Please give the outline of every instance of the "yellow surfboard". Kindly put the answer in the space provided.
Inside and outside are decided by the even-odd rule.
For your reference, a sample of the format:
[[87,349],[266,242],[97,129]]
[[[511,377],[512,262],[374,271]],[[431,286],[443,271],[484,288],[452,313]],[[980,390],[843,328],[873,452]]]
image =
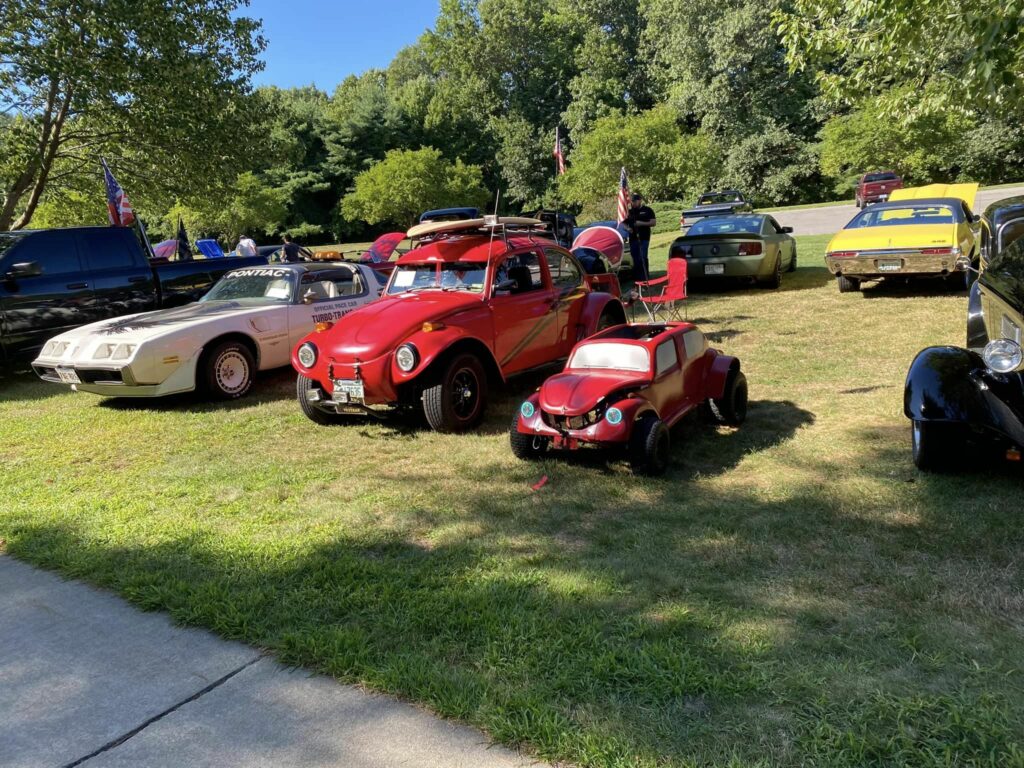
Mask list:
[[463,231],[483,229],[492,225],[497,226],[504,226],[527,227],[538,226],[542,224],[539,219],[524,217],[500,217],[496,218],[480,218],[448,221],[426,222],[414,226],[408,230],[407,237],[411,239],[444,233],[455,233]]

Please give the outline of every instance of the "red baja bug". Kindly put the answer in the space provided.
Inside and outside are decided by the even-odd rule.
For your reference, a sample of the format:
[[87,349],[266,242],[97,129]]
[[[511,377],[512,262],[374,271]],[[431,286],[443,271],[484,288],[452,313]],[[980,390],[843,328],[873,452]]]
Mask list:
[[355,311],[300,340],[291,358],[298,373],[297,396],[304,414],[318,424],[333,424],[349,415],[376,414],[391,408],[421,408],[431,428],[452,433],[473,427],[482,418],[487,402],[488,384],[566,358],[577,340],[625,321],[625,310],[615,294],[595,290],[596,276],[588,275],[572,253],[532,230],[541,223],[535,219],[487,219],[425,223],[410,229],[409,236],[421,244],[399,257],[383,295],[369,312]]
[[703,333],[690,322],[675,322],[664,324],[618,325],[576,344],[564,371],[547,379],[541,387],[522,404],[512,420],[510,438],[513,453],[520,459],[539,458],[549,447],[573,450],[585,445],[626,448],[634,473],[656,475],[666,471],[670,444],[669,430],[687,413],[702,405],[717,422],[737,426],[745,419],[747,404],[747,384],[738,359],[710,348]]

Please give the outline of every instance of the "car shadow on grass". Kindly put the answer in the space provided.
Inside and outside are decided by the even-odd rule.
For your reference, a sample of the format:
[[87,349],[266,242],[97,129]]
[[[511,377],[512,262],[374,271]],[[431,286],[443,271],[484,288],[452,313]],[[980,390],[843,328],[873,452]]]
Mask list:
[[44,399],[70,393],[71,391],[68,386],[41,381],[28,367],[27,362],[24,366],[15,364],[8,368],[0,367],[0,403],[7,401],[27,401]]
[[861,291],[863,297],[867,299],[892,298],[901,299],[908,299],[932,297],[965,298],[967,294],[962,278],[958,278],[947,280],[940,278],[886,278],[879,281],[868,284]]
[[178,411],[205,412],[221,410],[235,410],[283,400],[295,399],[295,372],[289,368],[281,368],[268,371],[258,372],[252,387],[244,397],[232,400],[224,400],[214,399],[199,391],[186,392],[151,398],[123,397],[97,397],[97,405],[114,410],[131,411]]

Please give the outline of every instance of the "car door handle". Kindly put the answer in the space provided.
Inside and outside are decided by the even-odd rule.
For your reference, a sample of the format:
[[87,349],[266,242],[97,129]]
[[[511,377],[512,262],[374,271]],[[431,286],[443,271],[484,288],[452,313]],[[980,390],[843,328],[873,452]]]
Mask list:
[[135,276],[127,278],[129,283],[140,283],[148,281],[150,279],[146,276]]
[[88,282],[78,282],[76,283],[70,283],[66,285],[66,289],[83,289],[88,287]]

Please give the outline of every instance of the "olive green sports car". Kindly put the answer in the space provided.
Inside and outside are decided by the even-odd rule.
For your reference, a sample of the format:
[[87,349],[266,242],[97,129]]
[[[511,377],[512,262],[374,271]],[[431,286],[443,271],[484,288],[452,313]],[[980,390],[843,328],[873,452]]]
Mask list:
[[793,272],[797,265],[796,246],[791,227],[783,227],[770,215],[753,213],[708,216],[693,224],[687,233],[673,241],[668,256],[686,258],[688,281],[721,278],[745,278],[765,287],[778,288],[781,284],[783,271]]

